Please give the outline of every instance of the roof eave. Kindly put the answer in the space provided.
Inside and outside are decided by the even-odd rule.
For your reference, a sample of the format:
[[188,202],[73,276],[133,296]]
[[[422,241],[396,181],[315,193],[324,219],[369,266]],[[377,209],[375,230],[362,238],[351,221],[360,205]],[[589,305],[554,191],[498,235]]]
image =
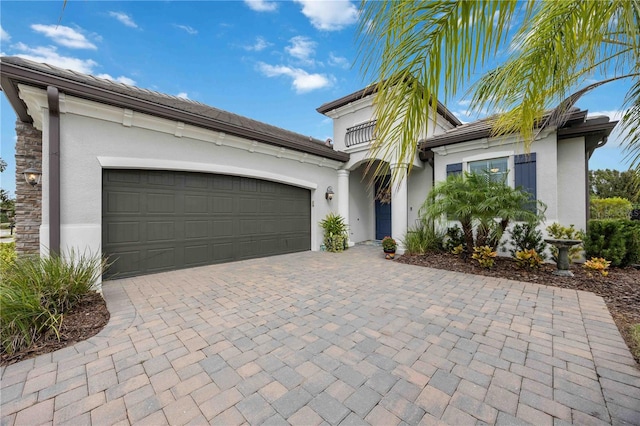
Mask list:
[[[324,115],[329,112],[335,110],[355,101],[376,93],[378,89],[376,84],[373,84],[348,95],[342,97],[336,100],[325,103],[315,110]],[[453,125],[455,127],[461,125],[462,123],[445,105],[438,101],[437,104],[437,112]]]
[[0,62],[0,72],[2,76],[2,87],[16,112],[22,121],[28,121],[32,118],[25,119],[26,107],[17,94],[17,84],[21,83],[41,88],[52,86],[69,95],[114,106],[127,108],[163,118],[182,122],[211,130],[218,131],[252,140],[301,152],[312,154],[342,162],[348,161],[350,157],[348,153],[330,150],[318,142],[318,147],[298,145],[294,142],[259,133],[248,129],[244,129],[210,118],[203,117],[165,105],[161,105],[141,99],[68,79],[6,62]]

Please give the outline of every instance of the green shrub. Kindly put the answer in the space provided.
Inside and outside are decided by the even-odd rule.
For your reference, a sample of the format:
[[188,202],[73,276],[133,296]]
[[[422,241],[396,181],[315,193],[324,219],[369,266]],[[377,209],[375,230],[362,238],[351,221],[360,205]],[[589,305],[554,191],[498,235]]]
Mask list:
[[587,257],[605,258],[611,261],[612,266],[625,266],[636,263],[640,260],[640,223],[636,221],[617,219],[606,219],[602,220],[589,220],[588,229],[584,239],[584,244]]
[[68,256],[53,255],[48,257],[30,256],[19,258],[3,273],[0,285],[0,338],[3,352],[10,353],[28,346],[36,336],[48,333],[59,334],[62,315],[73,307],[83,296],[95,290],[95,285],[107,265],[105,260],[98,256],[80,255],[70,252]]
[[15,245],[15,241],[10,243],[0,243],[0,279],[3,274],[14,262],[16,258]]
[[4,354],[11,354],[27,347],[40,335],[46,333],[54,333],[57,337],[63,314],[56,314],[49,311],[41,302],[43,295],[31,286],[29,282],[19,282],[10,284],[3,280],[0,284],[0,348]]
[[465,246],[465,240],[464,235],[462,229],[457,225],[448,228],[443,239],[442,245],[446,252],[450,252],[459,246]]
[[443,240],[445,233],[438,229],[436,227],[432,221],[423,218],[420,223],[408,229],[407,233],[402,241],[407,253],[412,255],[417,254],[421,255],[431,251],[437,251],[442,249]]
[[525,223],[519,223],[514,226],[511,232],[511,237],[514,248],[509,251],[514,258],[518,252],[530,252],[532,249],[542,260],[546,259],[545,251],[547,244],[544,242],[542,232],[537,229],[538,222],[529,222]]
[[341,252],[348,247],[348,239],[347,226],[342,216],[330,212],[320,223],[320,224],[324,231],[324,242],[327,251],[334,252]]
[[629,219],[633,206],[631,202],[624,198],[614,197],[612,198],[601,198],[603,199],[593,198],[590,201],[590,215],[591,219]]

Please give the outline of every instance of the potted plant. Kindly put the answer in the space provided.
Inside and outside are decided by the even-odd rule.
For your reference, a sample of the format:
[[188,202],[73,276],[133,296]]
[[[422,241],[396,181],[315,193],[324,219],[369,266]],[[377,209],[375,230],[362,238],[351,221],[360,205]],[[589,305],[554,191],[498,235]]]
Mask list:
[[344,220],[340,215],[330,213],[319,223],[324,230],[324,244],[327,251],[334,252],[340,252],[348,247],[348,239],[347,226]]
[[386,255],[386,259],[392,259],[395,257],[395,253],[397,248],[397,245],[396,240],[389,236],[387,236],[383,238],[382,243],[383,250]]

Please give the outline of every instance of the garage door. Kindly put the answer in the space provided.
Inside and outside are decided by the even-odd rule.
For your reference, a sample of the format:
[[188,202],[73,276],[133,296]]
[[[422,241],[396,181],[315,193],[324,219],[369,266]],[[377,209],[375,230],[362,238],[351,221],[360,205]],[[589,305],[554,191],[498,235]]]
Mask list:
[[309,190],[268,181],[234,176],[184,172],[135,170],[103,170],[103,206],[102,235],[103,252],[114,262],[105,276],[115,278],[287,253],[310,250],[311,211]]

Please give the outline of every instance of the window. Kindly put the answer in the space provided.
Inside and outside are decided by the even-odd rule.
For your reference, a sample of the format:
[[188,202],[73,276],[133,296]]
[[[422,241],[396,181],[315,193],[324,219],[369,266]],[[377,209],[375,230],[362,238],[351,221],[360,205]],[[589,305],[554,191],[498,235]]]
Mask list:
[[498,158],[469,162],[468,164],[469,172],[479,174],[486,174],[493,182],[507,182],[508,166],[508,157],[501,157],[503,158]]

